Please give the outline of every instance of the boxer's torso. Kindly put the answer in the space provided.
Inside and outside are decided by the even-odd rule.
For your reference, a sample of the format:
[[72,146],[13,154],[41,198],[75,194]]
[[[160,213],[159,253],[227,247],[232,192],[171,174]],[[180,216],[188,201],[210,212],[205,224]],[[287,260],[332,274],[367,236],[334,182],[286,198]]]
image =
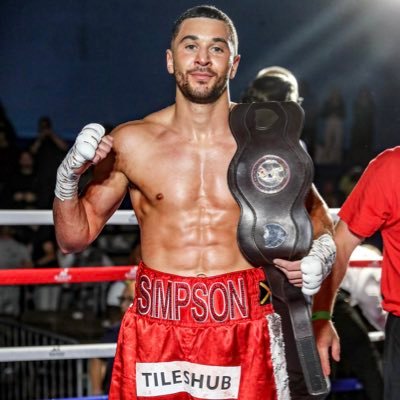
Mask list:
[[141,228],[142,257],[145,262],[152,267],[159,270],[184,275],[214,275],[251,267],[239,250],[236,237],[240,210],[227,185],[227,174],[228,166],[236,149],[236,145],[228,127],[222,130],[204,132],[204,135],[195,135],[177,130],[170,122],[171,109],[166,109],[141,122],[126,127],[121,135],[116,134],[114,144],[118,169],[125,174],[129,182],[131,200]]

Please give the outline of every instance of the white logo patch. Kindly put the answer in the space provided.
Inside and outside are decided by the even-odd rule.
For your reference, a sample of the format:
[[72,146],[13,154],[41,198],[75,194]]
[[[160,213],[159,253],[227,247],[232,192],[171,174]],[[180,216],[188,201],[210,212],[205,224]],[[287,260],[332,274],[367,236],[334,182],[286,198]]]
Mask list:
[[184,361],[175,361],[171,362],[149,363],[136,363],[136,377],[137,395],[144,397],[158,396],[183,392],[189,393],[195,397],[202,399],[238,399],[241,370],[241,366],[212,366],[192,363]]

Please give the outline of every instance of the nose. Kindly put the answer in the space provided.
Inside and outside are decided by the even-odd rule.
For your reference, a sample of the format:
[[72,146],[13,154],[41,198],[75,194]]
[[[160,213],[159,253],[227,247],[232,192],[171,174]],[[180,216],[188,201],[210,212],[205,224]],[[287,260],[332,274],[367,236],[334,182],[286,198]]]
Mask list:
[[211,63],[208,50],[204,48],[200,48],[197,54],[195,63],[202,66],[206,66],[210,64]]

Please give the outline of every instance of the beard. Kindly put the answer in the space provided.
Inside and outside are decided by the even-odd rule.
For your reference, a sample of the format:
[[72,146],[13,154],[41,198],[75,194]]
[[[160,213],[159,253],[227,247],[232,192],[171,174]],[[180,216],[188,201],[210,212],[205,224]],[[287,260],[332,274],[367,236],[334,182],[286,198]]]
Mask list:
[[207,82],[200,86],[200,88],[195,88],[190,85],[188,77],[191,72],[199,71],[203,72],[212,73],[208,68],[199,68],[194,70],[188,71],[185,75],[185,73],[179,71],[175,71],[175,77],[177,85],[182,94],[190,101],[197,104],[209,104],[213,103],[220,98],[227,88],[228,76],[218,76],[215,82],[211,87]]

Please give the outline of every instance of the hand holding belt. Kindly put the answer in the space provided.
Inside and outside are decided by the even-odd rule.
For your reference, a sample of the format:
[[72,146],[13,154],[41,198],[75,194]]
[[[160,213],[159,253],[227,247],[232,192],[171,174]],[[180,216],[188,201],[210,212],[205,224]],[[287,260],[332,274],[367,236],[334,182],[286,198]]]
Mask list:
[[[294,102],[268,102],[266,103],[238,104],[232,110],[230,116],[230,126],[237,145],[237,150],[230,164],[228,174],[228,182],[233,195],[241,208],[241,215],[238,227],[238,243],[245,257],[254,265],[264,267],[272,290],[272,300],[277,312],[283,315],[288,313],[291,324],[290,336],[294,338],[308,391],[312,395],[323,395],[329,392],[328,384],[323,374],[313,334],[310,312],[305,298],[300,289],[290,284],[283,273],[273,266],[272,260],[276,258],[294,260],[303,258],[310,249],[313,235],[311,222],[305,207],[305,198],[310,189],[313,177],[313,167],[312,160],[300,144],[299,139],[304,117],[303,110]],[[285,333],[285,318],[282,319]]]

